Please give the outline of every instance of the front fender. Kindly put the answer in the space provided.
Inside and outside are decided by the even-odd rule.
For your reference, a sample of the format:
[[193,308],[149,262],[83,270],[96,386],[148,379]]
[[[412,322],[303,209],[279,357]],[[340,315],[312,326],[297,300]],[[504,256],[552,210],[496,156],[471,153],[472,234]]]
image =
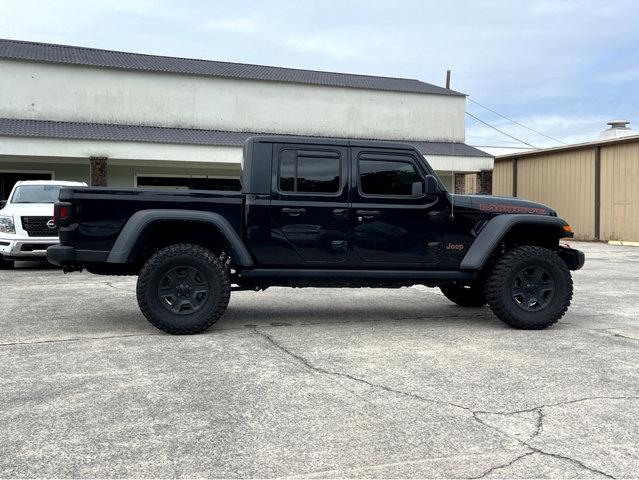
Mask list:
[[488,260],[491,254],[511,229],[516,226],[525,225],[533,229],[537,226],[546,226],[556,227],[558,239],[571,236],[573,235],[564,230],[564,227],[569,225],[566,221],[557,217],[545,216],[530,214],[504,214],[493,217],[484,227],[480,232],[464,257],[461,262],[460,269],[465,270],[478,270],[482,269]]

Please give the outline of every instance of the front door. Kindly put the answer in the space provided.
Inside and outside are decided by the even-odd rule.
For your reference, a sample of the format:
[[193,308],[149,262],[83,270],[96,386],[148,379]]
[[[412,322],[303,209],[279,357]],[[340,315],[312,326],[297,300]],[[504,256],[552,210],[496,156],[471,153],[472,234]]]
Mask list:
[[275,144],[273,154],[272,191],[270,209],[271,221],[274,226],[270,236],[278,245],[278,253],[276,263],[283,266],[295,266],[301,262],[318,266],[339,264],[345,260],[348,250],[347,240],[348,224],[348,195],[347,180],[348,174],[347,149],[341,146],[299,145]]
[[353,148],[351,153],[353,182],[350,212],[349,246],[353,249],[354,263],[360,261],[372,267],[412,269],[428,268],[438,263],[442,255],[442,227],[438,215],[428,215],[440,207],[438,195],[424,195],[426,170],[416,156],[405,152],[377,151],[364,148]]

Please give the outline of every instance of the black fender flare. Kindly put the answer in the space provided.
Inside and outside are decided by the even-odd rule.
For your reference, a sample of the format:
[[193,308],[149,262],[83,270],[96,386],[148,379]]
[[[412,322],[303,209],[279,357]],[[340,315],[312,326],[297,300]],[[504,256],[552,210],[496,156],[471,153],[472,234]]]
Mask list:
[[157,210],[141,210],[131,216],[120,233],[107,258],[106,263],[128,263],[130,255],[143,232],[149,226],[154,223],[169,220],[195,221],[212,225],[218,230],[231,251],[230,253],[235,263],[244,267],[253,267],[253,260],[238,234],[224,217],[217,213],[191,210],[167,209]]
[[569,225],[566,221],[558,217],[545,216],[530,214],[503,214],[494,217],[483,227],[464,257],[460,265],[460,270],[479,270],[483,268],[491,254],[510,230],[514,227],[520,225],[529,225],[533,228],[538,225],[548,226],[552,226],[556,227],[559,238],[571,236],[563,227]]

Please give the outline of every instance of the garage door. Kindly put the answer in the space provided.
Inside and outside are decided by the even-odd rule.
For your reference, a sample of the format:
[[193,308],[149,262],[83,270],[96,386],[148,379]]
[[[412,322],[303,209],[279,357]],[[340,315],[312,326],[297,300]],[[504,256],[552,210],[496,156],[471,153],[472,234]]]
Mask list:
[[7,200],[12,189],[16,182],[22,180],[51,180],[53,176],[49,173],[40,173],[18,172],[2,172],[0,169],[0,200]]

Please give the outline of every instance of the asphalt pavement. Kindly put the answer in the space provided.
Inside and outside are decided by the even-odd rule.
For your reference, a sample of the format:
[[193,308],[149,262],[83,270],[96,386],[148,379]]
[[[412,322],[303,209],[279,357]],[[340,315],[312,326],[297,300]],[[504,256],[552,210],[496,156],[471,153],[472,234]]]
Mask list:
[[235,292],[224,317],[209,332],[194,336],[171,336],[154,329],[139,312],[135,297],[135,278],[69,274],[39,265],[0,272],[0,477],[333,477],[560,478],[639,477],[639,248],[590,243],[576,244],[587,253],[586,266],[574,274],[575,294],[569,313],[553,328],[542,331],[515,331],[497,321],[488,308],[463,309],[448,302],[437,290],[420,287],[396,289],[270,289],[264,292]]

